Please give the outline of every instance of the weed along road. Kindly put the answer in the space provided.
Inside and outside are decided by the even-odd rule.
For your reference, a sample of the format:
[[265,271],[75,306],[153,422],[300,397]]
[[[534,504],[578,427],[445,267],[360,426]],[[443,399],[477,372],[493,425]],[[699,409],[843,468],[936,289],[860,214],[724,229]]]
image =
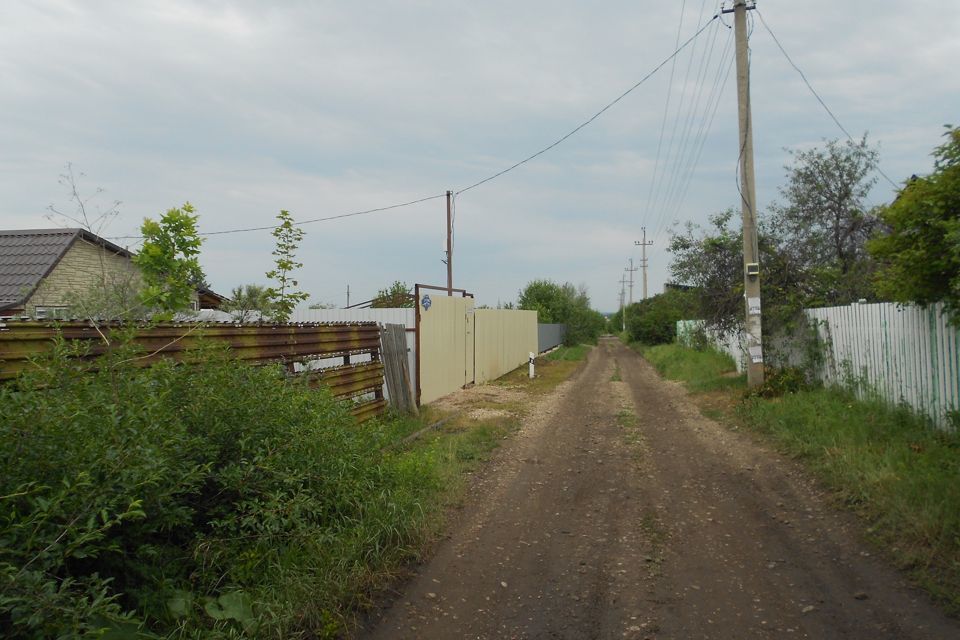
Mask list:
[[661,380],[647,363],[616,340],[604,338],[577,373],[532,407],[519,431],[509,439],[477,477],[465,505],[434,552],[388,607],[375,614],[359,638],[676,638],[899,638],[960,639],[960,623],[947,617],[872,550],[858,541],[858,525],[850,514],[838,511],[796,465],[745,436],[702,417],[679,385]]

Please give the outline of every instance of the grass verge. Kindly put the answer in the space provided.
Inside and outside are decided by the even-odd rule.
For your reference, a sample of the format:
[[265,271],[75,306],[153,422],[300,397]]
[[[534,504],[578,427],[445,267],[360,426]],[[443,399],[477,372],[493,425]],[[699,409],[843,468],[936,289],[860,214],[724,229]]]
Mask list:
[[801,461],[837,495],[840,502],[855,510],[865,522],[867,538],[879,546],[954,615],[960,614],[960,435],[937,430],[907,408],[890,406],[878,400],[861,400],[845,390],[830,388],[807,389],[773,398],[746,397],[744,376],[731,376],[732,364],[716,353],[700,352],[673,344],[640,350],[665,377],[685,382],[705,415],[732,425],[746,427],[775,443],[780,450]]

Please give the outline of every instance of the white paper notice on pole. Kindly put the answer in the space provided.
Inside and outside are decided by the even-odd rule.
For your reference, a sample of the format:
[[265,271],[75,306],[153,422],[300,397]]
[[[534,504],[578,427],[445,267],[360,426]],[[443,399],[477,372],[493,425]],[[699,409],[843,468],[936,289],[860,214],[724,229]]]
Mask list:
[[749,297],[748,300],[748,315],[761,315],[761,301],[760,297]]
[[749,346],[749,353],[752,363],[758,364],[763,362],[762,346],[757,345],[755,346]]

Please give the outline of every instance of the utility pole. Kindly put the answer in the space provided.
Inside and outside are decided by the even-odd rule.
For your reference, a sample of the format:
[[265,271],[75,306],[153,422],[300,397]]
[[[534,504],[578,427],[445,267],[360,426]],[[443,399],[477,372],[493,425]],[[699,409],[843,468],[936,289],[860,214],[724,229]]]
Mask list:
[[642,229],[643,241],[635,241],[635,246],[642,246],[642,257],[641,261],[642,273],[642,299],[646,299],[648,295],[647,280],[647,269],[648,261],[646,255],[646,247],[652,245],[654,241],[646,241],[646,230],[644,226]]
[[625,289],[625,285],[627,281],[626,277],[623,275],[620,281],[621,285],[620,299],[621,315],[622,327],[622,331],[626,331],[626,315],[627,309],[624,304],[626,292]]
[[453,297],[453,292],[452,247],[452,191],[446,190],[446,252],[447,282],[448,296]]
[[[761,299],[759,256],[756,223],[756,193],[755,189],[751,105],[750,98],[749,55],[746,16],[748,9],[755,9],[755,0],[734,0],[732,12],[734,12],[738,99],[739,133],[739,154],[741,174],[741,190],[745,309],[745,323],[748,352],[748,387],[762,385],[764,377],[762,345]],[[730,13],[730,9],[724,9],[724,13]]]
[[629,304],[632,305],[633,303],[633,273],[639,269],[633,266],[633,260],[631,257],[629,260],[630,264],[630,268],[625,268],[625,271],[629,273]]
[[349,308],[350,304],[350,287],[348,283],[346,291],[346,307]]

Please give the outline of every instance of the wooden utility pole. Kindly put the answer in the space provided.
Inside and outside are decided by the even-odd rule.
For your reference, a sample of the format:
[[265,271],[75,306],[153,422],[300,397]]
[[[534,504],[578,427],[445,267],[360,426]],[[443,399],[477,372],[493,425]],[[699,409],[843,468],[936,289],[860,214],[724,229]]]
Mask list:
[[754,178],[752,123],[750,96],[749,55],[746,19],[747,10],[755,8],[755,0],[735,0],[733,8],[735,27],[739,128],[739,154],[741,174],[741,193],[745,307],[745,324],[748,353],[748,387],[762,385],[764,377],[762,345],[761,299],[759,256],[756,226],[756,194]]
[[446,193],[446,252],[447,282],[448,296],[453,296],[453,291],[452,244],[452,191],[448,190]]
[[642,241],[635,241],[635,246],[642,246],[642,257],[641,261],[642,273],[642,299],[646,299],[648,296],[647,281],[647,270],[648,260],[646,256],[646,247],[651,245],[654,243],[646,240],[646,231],[645,227],[642,227],[642,233],[643,237]]
[[630,264],[630,268],[625,268],[625,271],[629,273],[629,304],[633,305],[633,285],[634,287],[633,274],[639,269],[633,266],[633,260],[631,257],[629,260]]

